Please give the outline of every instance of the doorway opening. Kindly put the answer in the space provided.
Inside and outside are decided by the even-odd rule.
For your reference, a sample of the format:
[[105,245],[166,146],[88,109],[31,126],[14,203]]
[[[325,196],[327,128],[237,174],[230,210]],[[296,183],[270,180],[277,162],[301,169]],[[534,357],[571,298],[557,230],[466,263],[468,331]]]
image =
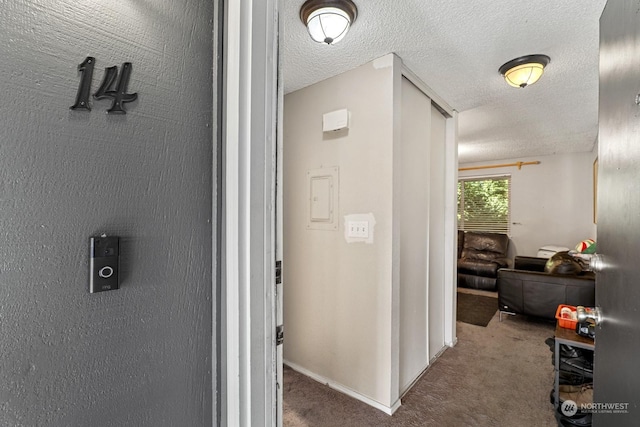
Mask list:
[[[454,206],[457,162],[455,158],[455,113],[443,112],[423,84],[405,67],[397,56],[391,54],[374,61],[378,66],[385,62],[389,67],[382,72],[371,63],[284,96],[282,112],[281,165],[282,219],[277,221],[283,230],[283,310],[285,337],[283,357],[285,365],[390,414],[400,406],[400,398],[446,346],[455,343],[454,299],[455,247],[455,212],[447,207]],[[347,110],[349,125],[336,131],[324,132],[321,125],[323,116],[342,109]],[[394,101],[385,98],[384,86],[393,87]],[[349,91],[340,91],[337,87],[350,87]]]

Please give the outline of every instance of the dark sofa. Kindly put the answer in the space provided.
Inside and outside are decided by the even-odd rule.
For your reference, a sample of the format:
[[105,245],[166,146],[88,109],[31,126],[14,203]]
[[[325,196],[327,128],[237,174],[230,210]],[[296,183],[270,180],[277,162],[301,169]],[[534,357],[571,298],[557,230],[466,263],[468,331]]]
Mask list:
[[457,270],[458,286],[477,289],[489,290],[494,291],[496,288],[496,283],[499,269],[508,267],[507,254],[509,242],[509,238],[506,234],[477,232],[467,231],[468,232],[458,231],[458,255]]
[[[583,271],[576,274],[564,274],[550,273],[543,271],[533,271],[521,269],[501,269],[498,273],[497,286],[499,308],[501,312],[534,316],[549,319],[554,319],[558,305],[563,304],[575,306],[581,305],[591,307],[595,305],[595,274],[589,271]],[[529,267],[538,270],[548,260],[541,258],[526,257],[527,259],[521,262],[516,258],[515,266],[521,268]]]

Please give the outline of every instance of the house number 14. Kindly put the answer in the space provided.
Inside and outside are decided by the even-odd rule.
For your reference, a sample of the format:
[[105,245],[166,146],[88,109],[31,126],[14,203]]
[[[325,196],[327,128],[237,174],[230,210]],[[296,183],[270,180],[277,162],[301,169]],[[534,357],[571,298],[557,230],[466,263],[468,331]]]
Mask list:
[[[108,114],[126,114],[124,107],[125,103],[131,102],[137,99],[137,93],[130,94],[126,93],[133,65],[129,62],[124,62],[121,71],[118,77],[118,67],[116,66],[105,68],[105,74],[102,82],[99,88],[94,94],[94,98],[99,100],[106,99],[112,99],[112,106],[107,111]],[[95,62],[95,58],[88,56],[82,63],[78,65],[78,70],[81,74],[80,82],[77,93],[75,104],[69,108],[75,110],[91,110],[89,100]],[[114,86],[117,77],[117,82]]]

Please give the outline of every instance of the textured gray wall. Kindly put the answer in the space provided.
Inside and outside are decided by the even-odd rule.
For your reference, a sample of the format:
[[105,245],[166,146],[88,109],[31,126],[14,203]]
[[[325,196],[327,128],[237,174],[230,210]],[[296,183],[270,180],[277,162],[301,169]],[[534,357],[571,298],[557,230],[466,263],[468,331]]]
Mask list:
[[[211,424],[212,268],[212,60],[213,2],[204,0],[82,0],[0,0],[0,289],[0,426],[195,426]],[[128,104],[127,116],[106,116],[110,101],[95,101],[91,112],[71,111],[79,81],[76,67],[89,54],[97,59],[92,91],[97,90],[106,67],[129,61],[134,65],[128,92],[138,92],[138,101]],[[88,237],[103,232],[121,236],[122,289],[96,294],[88,294]]]

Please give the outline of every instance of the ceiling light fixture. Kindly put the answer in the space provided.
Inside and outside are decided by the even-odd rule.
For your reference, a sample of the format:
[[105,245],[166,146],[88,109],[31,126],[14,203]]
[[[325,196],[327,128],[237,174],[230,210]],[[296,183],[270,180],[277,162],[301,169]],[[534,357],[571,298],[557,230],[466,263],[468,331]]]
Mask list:
[[506,81],[510,86],[523,88],[536,82],[542,75],[546,66],[550,62],[550,58],[545,55],[538,54],[536,55],[528,55],[514,59],[506,63],[499,68],[499,72],[503,75]]
[[309,33],[312,39],[319,43],[333,44],[339,42],[347,33],[351,24],[355,21],[357,14],[357,6],[350,0],[307,0],[302,6],[300,10],[300,17],[302,21],[307,27]]

